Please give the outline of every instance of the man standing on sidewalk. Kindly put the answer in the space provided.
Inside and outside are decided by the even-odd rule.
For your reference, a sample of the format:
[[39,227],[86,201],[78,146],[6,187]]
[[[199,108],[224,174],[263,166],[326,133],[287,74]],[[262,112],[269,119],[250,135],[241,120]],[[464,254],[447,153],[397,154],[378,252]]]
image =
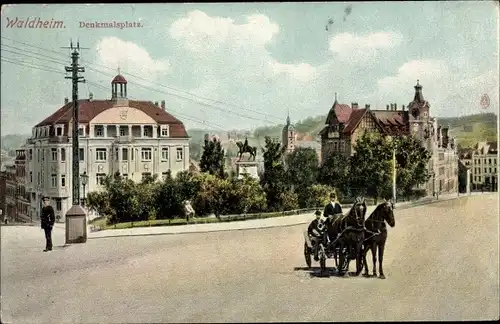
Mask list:
[[50,197],[43,197],[43,205],[40,218],[41,220],[41,227],[45,233],[46,243],[46,247],[44,252],[51,251],[53,246],[52,245],[52,241],[51,234],[55,221],[55,215],[53,207],[50,204]]
[[186,217],[186,222],[189,223],[190,216],[194,217],[195,212],[192,206],[191,207],[191,202],[188,200],[186,200],[184,204],[184,209]]

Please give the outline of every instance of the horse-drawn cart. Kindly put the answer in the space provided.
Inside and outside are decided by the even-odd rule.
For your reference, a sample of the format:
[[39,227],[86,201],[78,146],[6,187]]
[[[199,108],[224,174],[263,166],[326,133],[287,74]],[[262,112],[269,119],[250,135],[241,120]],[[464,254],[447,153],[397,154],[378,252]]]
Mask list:
[[[340,236],[333,241],[329,242],[325,230],[321,235],[320,239],[316,241],[319,243],[318,252],[318,260],[321,272],[326,271],[326,259],[334,259],[338,273],[343,274],[348,270],[350,261],[357,259],[354,251],[349,251],[346,246],[342,247],[338,243]],[[304,254],[307,266],[311,269],[312,261],[312,257],[314,254],[314,244],[306,230],[304,234],[305,241],[304,246]]]
[[364,267],[366,276],[368,273],[368,266],[366,260],[366,254],[370,249],[373,255],[374,271],[375,274],[375,264],[377,248],[379,251],[379,269],[381,278],[385,278],[382,267],[383,253],[387,235],[386,223],[393,227],[395,226],[394,211],[394,204],[390,201],[385,201],[377,206],[365,221],[365,217],[367,209],[366,204],[364,199],[357,199],[350,211],[345,216],[338,214],[328,218],[322,223],[317,237],[313,239],[309,235],[308,231],[304,231],[304,254],[307,266],[311,267],[312,260],[311,256],[314,255],[315,248],[314,244],[318,244],[318,261],[320,265],[321,272],[326,271],[326,259],[334,258],[338,274],[342,275],[348,272],[350,261],[356,260],[356,275],[359,275]]

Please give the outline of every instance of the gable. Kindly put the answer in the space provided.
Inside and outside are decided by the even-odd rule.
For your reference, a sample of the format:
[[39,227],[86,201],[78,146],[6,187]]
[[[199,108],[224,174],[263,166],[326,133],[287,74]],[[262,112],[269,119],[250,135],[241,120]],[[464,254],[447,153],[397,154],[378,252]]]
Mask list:
[[95,124],[123,124],[121,123],[130,124],[156,124],[156,121],[148,115],[142,111],[138,109],[125,106],[126,107],[116,107],[110,108],[98,114],[92,119],[88,122]]

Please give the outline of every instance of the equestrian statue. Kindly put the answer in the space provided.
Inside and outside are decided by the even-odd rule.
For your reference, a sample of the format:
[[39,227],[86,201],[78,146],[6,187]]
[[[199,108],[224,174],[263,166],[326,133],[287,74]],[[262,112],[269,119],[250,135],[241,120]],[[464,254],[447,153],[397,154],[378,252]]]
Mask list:
[[247,137],[246,139],[245,137],[245,142],[243,143],[240,141],[236,142],[237,147],[238,145],[239,151],[239,162],[241,159],[243,154],[248,152],[253,159],[255,161],[257,151],[257,147],[254,146],[254,147],[249,146]]

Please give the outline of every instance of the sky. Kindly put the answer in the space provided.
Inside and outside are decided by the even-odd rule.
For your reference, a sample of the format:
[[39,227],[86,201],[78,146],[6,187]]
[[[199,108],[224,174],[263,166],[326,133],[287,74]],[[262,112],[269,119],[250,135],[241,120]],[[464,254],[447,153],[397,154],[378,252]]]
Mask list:
[[[110,81],[119,71],[128,81],[128,99],[158,101],[165,100],[167,111],[183,121],[188,128],[208,128],[216,130],[244,129],[284,123],[288,113],[293,123],[310,116],[327,114],[336,97],[340,103],[370,104],[372,109],[383,109],[390,103],[406,105],[413,100],[414,87],[418,79],[431,106],[431,115],[438,117],[458,116],[486,112],[499,112],[499,62],[498,5],[495,1],[467,2],[424,1],[420,2],[280,3],[154,4],[81,4],[45,5],[37,4],[1,6],[1,134],[30,133],[33,126],[62,106],[65,97],[71,98],[71,80],[65,79],[64,66],[70,65],[70,51],[62,48],[78,40],[82,48],[80,62],[85,68],[86,83],[79,84],[79,98],[88,98],[90,91],[95,99],[109,99],[111,95]],[[27,20],[49,21],[46,26],[59,26],[53,22],[61,21],[60,28],[25,28],[19,22]],[[484,93],[490,98],[489,107],[483,108],[480,103]],[[140,27],[115,28],[126,21]],[[96,23],[110,22],[109,28],[95,28]]]

